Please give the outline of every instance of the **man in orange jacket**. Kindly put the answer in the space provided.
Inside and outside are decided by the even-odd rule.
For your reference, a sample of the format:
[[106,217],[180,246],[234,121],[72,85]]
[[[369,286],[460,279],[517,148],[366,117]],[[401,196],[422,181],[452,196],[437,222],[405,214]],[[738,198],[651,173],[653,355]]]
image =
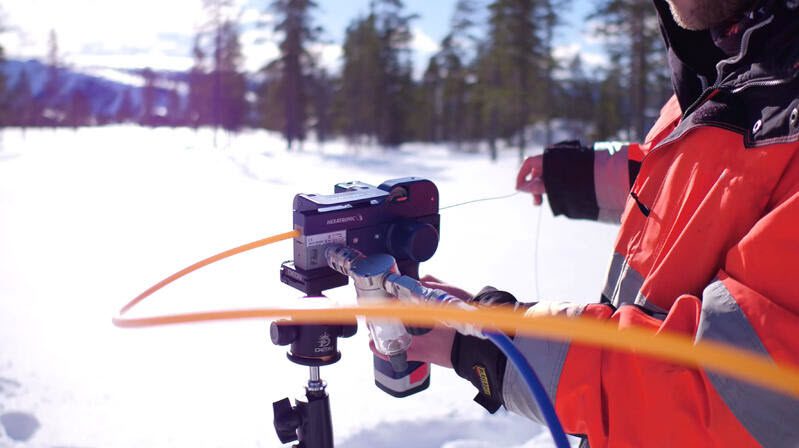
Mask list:
[[[642,327],[691,335],[698,341],[714,340],[765,355],[776,361],[799,364],[799,26],[799,0],[658,0],[654,0],[667,44],[675,94],[662,110],[660,118],[642,144],[581,146],[578,142],[563,142],[526,161],[518,174],[517,189],[532,193],[538,205],[546,193],[553,212],[574,218],[614,220],[622,222],[604,290],[598,304],[534,304],[527,313],[560,313],[612,320],[621,327]],[[647,357],[567,343],[519,336],[513,341],[537,371],[567,432],[582,436],[592,448],[664,446],[683,447],[799,447],[799,400],[709,371],[681,367]],[[415,338],[408,357],[447,365],[479,387],[477,401],[493,412],[500,406],[537,420],[537,408],[515,369],[507,368],[504,356],[489,343],[439,327],[427,335]],[[473,299],[485,304],[517,302],[508,292],[485,291]]]

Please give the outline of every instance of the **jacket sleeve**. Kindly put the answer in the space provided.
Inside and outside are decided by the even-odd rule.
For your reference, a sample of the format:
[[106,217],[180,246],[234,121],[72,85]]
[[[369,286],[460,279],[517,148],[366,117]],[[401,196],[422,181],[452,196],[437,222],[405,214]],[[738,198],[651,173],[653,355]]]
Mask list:
[[[573,344],[517,336],[515,343],[528,357],[546,387],[567,432],[588,436],[592,448],[607,446],[735,446],[799,447],[799,400],[710,371],[678,366],[649,357]],[[678,298],[663,321],[651,317],[632,304],[615,309],[601,304],[573,306],[571,312],[614,321],[620,328],[647,327],[660,332],[676,332],[694,336],[697,341],[712,340],[755,352],[782,363],[799,364],[799,255],[799,192],[795,188],[772,206],[750,231],[727,252],[721,269],[699,297],[686,294]],[[503,375],[503,400],[508,409],[535,419],[537,411],[515,370],[509,366]]]
[[556,144],[545,149],[543,163],[544,181],[549,203],[554,215],[564,215],[571,218],[595,220],[618,223],[640,163],[630,163],[631,145],[619,142],[597,142],[591,147],[585,147],[575,141]]
[[546,148],[543,159],[543,176],[549,204],[555,216],[562,215],[575,219],[587,219],[615,223],[619,222],[632,186],[638,174],[643,158],[650,148],[671,132],[678,123],[682,112],[676,96],[672,96],[661,109],[659,118],[646,137],[643,144],[615,142],[597,142],[587,148],[576,141],[562,142]]

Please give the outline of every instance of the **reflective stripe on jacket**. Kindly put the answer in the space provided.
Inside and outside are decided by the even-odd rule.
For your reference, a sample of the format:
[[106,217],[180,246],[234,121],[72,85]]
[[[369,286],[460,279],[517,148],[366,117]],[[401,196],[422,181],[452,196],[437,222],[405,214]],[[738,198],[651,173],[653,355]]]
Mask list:
[[[791,2],[765,0],[748,18],[741,34],[741,53],[713,61],[706,44],[710,36],[675,28],[664,2],[657,0],[674,70],[675,94],[644,143],[612,148],[598,145],[593,150],[545,156],[545,176],[548,162],[560,164],[558,172],[567,172],[568,164],[593,164],[593,179],[574,179],[575,189],[546,188],[555,213],[580,218],[613,219],[622,202],[621,226],[600,303],[549,308],[537,305],[529,312],[572,312],[616,321],[620,328],[635,326],[694,335],[696,340],[715,340],[766,355],[779,362],[799,363],[799,77],[799,13]],[[528,356],[554,401],[567,432],[586,436],[591,447],[799,447],[799,400],[708,371],[676,366],[656,359],[578,345],[519,337],[514,343]],[[506,369],[502,396],[508,409],[535,418],[537,411],[513,369]],[[588,187],[597,200],[589,207],[571,198],[584,198]],[[701,50],[709,60],[702,63],[715,73],[701,72]]]

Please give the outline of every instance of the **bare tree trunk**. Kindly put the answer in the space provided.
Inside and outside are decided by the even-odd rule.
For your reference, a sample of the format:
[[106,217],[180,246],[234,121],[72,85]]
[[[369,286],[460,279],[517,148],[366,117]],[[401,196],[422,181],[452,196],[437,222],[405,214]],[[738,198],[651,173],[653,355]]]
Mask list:
[[633,111],[634,117],[632,122],[634,126],[633,133],[633,137],[641,140],[646,132],[646,106],[647,88],[646,81],[648,68],[647,65],[645,26],[644,22],[645,18],[643,12],[639,9],[634,12],[632,19],[632,32],[633,45],[631,58],[632,66],[631,74]]
[[490,154],[490,158],[492,161],[496,161],[498,157],[497,149],[496,144],[496,140],[498,121],[498,112],[496,106],[492,106],[489,122],[488,137],[489,148]]

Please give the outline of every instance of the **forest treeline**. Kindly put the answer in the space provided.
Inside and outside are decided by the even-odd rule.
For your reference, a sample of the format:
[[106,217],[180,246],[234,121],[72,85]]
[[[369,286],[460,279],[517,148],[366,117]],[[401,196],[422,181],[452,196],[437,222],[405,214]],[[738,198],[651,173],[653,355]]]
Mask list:
[[568,60],[556,58],[555,38],[583,32],[565,25],[570,0],[456,0],[447,33],[424,68],[413,66],[413,22],[419,18],[407,10],[402,0],[370,0],[368,12],[353,19],[346,28],[339,71],[332,73],[320,64],[319,49],[323,34],[315,0],[273,0],[263,7],[279,46],[279,57],[265,63],[258,73],[244,73],[239,20],[231,0],[203,0],[208,21],[197,30],[192,50],[193,67],[184,73],[137,70],[144,86],[102,92],[96,83],[70,81],[60,59],[56,31],[51,32],[42,81],[23,68],[13,81],[0,73],[0,126],[80,126],[135,122],[147,126],[213,126],[234,132],[246,128],[263,128],[281,132],[291,150],[310,137],[321,141],[340,136],[355,144],[378,144],[390,148],[409,141],[442,142],[467,151],[486,146],[495,158],[498,145],[517,147],[522,154],[536,131],[538,140],[550,142],[558,129],[586,139],[640,138],[671,91],[657,19],[650,0],[600,0],[585,21],[606,44],[608,62],[600,67],[586,65],[579,54]]

